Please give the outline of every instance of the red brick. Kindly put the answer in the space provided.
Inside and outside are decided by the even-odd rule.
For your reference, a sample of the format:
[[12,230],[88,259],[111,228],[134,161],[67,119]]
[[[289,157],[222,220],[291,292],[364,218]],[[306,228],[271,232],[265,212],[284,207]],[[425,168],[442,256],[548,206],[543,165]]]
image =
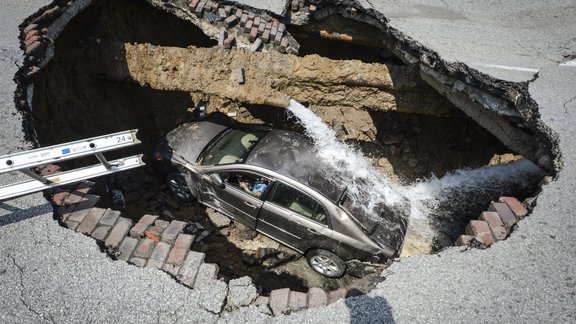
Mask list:
[[224,8],[219,8],[218,11],[218,15],[221,20],[224,20],[227,16],[227,15]]
[[103,241],[107,238],[106,237],[110,231],[111,230],[111,226],[106,226],[100,225],[102,226],[99,226],[93,231],[91,235],[94,239],[98,240]]
[[252,20],[248,20],[244,26],[244,32],[249,33],[251,30],[253,26],[253,22]]
[[280,44],[281,47],[285,49],[287,48],[289,43],[288,42],[288,38],[286,37],[282,37]]
[[249,38],[250,41],[254,41],[258,35],[258,29],[256,27],[252,27],[250,31]]
[[39,51],[43,49],[43,46],[41,42],[37,41],[26,47],[25,52],[26,55],[30,55],[34,54]]
[[138,239],[131,237],[125,237],[125,238],[120,245],[118,250],[119,256],[118,254],[118,259],[121,260],[128,261],[130,258],[136,247],[138,243]]
[[150,267],[158,269],[162,269],[165,262],[153,259],[149,259],[146,264],[146,267]]
[[156,226],[153,226],[149,228],[148,231],[149,232],[153,235],[159,237],[160,237],[165,228],[160,227]]
[[197,5],[194,12],[197,15],[195,16],[201,17],[205,6],[207,1],[205,0],[201,0]]
[[291,311],[295,312],[306,308],[307,304],[307,294],[302,292],[290,291],[289,301],[288,305]]
[[283,33],[286,29],[286,28],[285,24],[281,23],[278,26],[278,32]]
[[28,26],[23,29],[23,31],[25,34],[29,32],[29,31],[37,28],[39,26],[36,24],[29,24]]
[[275,37],[274,39],[274,43],[279,44],[280,44],[281,41],[283,36],[283,33],[282,33],[278,31],[278,32]]
[[270,292],[269,300],[269,304],[272,311],[275,316],[285,313],[289,310],[288,306],[290,293],[290,288],[284,288],[282,289],[277,289]]
[[152,253],[153,250],[156,242],[150,239],[146,238],[142,239],[141,239],[139,243],[134,252],[134,256],[136,257],[143,258],[149,258]]
[[35,42],[39,42],[41,40],[41,36],[37,35],[30,37],[29,39],[25,40],[24,44],[26,47],[31,45],[31,44]]
[[240,19],[242,17],[243,13],[244,12],[240,9],[236,9],[235,14],[235,16],[239,18]]
[[90,192],[92,189],[95,183],[91,181],[85,180],[86,181],[81,181],[75,189],[74,192],[77,193],[83,193],[84,195]]
[[280,23],[278,20],[274,19],[272,22],[272,26],[274,27],[278,27]]
[[269,297],[263,296],[259,296],[254,300],[255,301],[251,304],[255,306],[265,305],[269,304]]
[[201,0],[192,0],[189,5],[189,7],[193,9],[194,10],[200,1]]
[[261,20],[260,16],[256,16],[254,19],[254,26],[259,26],[261,21]]
[[117,220],[120,216],[120,212],[115,210],[110,209],[108,208],[102,217],[99,222],[101,225],[108,226],[113,226],[116,222]]
[[457,246],[468,246],[475,237],[476,236],[468,235],[460,235],[454,244]]
[[263,33],[261,37],[262,41],[265,43],[269,42],[270,38],[270,30],[266,29]]
[[79,223],[83,221],[84,217],[88,214],[90,210],[99,200],[99,196],[98,196],[88,194],[81,198],[81,199],[76,205],[73,212],[69,214],[68,220],[79,222]]
[[248,15],[245,13],[243,13],[240,19],[240,23],[243,25],[245,25],[247,23],[248,19]]
[[494,243],[494,239],[491,232],[487,222],[478,220],[471,220],[466,229],[466,234],[473,235],[481,239],[485,246],[489,246]]
[[[347,290],[344,288],[340,288],[340,289],[332,291],[328,294],[328,304],[331,304],[341,299],[345,299],[346,297]],[[311,307],[310,304],[309,307]]]
[[124,238],[132,225],[132,220],[122,217],[120,217],[118,221],[111,231],[105,242],[105,246],[113,249],[117,247]]
[[232,6],[228,5],[224,6],[225,13],[228,15],[230,15],[232,10]]
[[506,203],[506,204],[510,209],[516,217],[520,219],[526,216],[528,213],[527,209],[522,205],[522,203],[515,198],[513,197],[504,197],[504,196],[499,198],[499,202]]
[[169,221],[157,219],[154,223],[154,225],[160,228],[164,229],[168,227],[170,223]]
[[313,12],[314,11],[317,9],[317,6],[313,4],[310,4],[309,7],[309,11]]
[[171,264],[165,263],[162,269],[167,272],[176,277],[181,267],[180,265]]
[[310,307],[315,307],[322,306],[326,305],[328,301],[328,297],[326,293],[323,289],[315,287],[309,289],[307,296],[307,306]]
[[169,226],[165,229],[161,236],[161,240],[170,244],[173,244],[178,235],[181,233],[186,225],[186,223],[181,221],[172,221]]
[[139,267],[144,267],[146,265],[147,261],[148,260],[140,258],[132,257],[128,262],[133,264]]
[[504,224],[508,229],[512,227],[513,225],[517,223],[518,220],[510,209],[507,204],[504,203],[492,202],[489,207],[489,211],[496,212],[499,214],[500,218]]
[[496,241],[505,240],[507,233],[506,229],[499,216],[497,212],[490,212],[486,211],[481,214],[480,219],[487,222],[492,233]]
[[73,221],[68,221],[70,220],[66,221],[65,222],[65,223],[67,227],[68,228],[72,230],[76,230],[79,224],[80,223]]
[[202,265],[204,260],[205,254],[193,251],[190,251],[187,256],[178,273],[177,277],[179,281],[186,285],[190,287],[194,287],[197,275],[201,265]]
[[59,165],[53,164],[49,164],[45,166],[40,170],[40,175],[44,177],[50,175],[52,175],[61,171],[61,167]]
[[57,218],[63,220],[61,221],[66,222],[71,213],[73,212],[76,205],[64,205],[57,208],[55,213]]
[[59,206],[63,206],[65,202],[70,193],[69,191],[61,188],[56,188],[54,192],[51,195],[51,201],[55,204]]
[[84,219],[80,224],[76,231],[89,235],[93,232],[97,225],[99,221],[102,217],[106,210],[102,208],[92,207]]
[[138,222],[130,231],[130,236],[135,237],[142,237],[149,226],[153,224],[154,222],[158,217],[159,216],[155,216],[147,214],[141,218]]
[[171,248],[172,247],[170,244],[163,242],[158,242],[154,248],[154,249],[151,255],[150,254],[150,259],[152,259],[164,262],[168,256]]
[[193,243],[194,237],[193,235],[185,234],[180,234],[177,238],[175,242],[174,246],[170,252],[166,263],[179,265],[183,263],[192,243]]

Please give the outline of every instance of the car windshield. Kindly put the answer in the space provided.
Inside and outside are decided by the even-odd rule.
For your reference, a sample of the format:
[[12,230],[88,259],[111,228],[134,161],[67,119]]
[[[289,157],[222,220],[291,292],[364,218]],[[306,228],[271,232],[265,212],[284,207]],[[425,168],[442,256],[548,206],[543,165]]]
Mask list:
[[233,128],[227,131],[208,148],[201,161],[201,165],[219,165],[226,164],[243,163],[254,146],[269,132],[269,128],[261,127],[253,129],[245,129]]

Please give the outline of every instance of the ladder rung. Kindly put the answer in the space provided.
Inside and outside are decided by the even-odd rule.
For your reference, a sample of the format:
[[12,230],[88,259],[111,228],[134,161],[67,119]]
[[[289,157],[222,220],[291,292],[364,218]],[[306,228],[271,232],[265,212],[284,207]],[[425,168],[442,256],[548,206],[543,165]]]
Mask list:
[[108,162],[112,166],[109,170],[102,164],[94,165],[54,174],[44,178],[54,182],[50,184],[45,184],[35,180],[30,180],[0,187],[0,201],[11,198],[13,198],[47,189],[48,189],[83,180],[97,177],[146,165],[142,160],[142,154],[129,157]]
[[27,151],[23,152],[6,155],[0,157],[0,174],[11,171],[16,171],[21,169],[34,167],[40,165],[62,161],[112,150],[141,143],[136,136],[137,130],[135,129],[91,138]]

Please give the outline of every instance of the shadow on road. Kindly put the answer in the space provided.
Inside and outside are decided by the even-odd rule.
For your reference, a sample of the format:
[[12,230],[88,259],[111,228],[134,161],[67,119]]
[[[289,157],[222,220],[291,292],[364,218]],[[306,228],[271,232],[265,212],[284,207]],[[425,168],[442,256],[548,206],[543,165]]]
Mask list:
[[378,323],[395,324],[395,321],[392,312],[392,310],[385,298],[379,296],[373,297],[366,295],[364,295],[359,291],[355,289],[351,289],[348,293],[345,302],[350,311],[350,324]]
[[48,203],[31,207],[27,209],[24,209],[10,205],[4,202],[0,202],[0,227],[4,226],[21,221],[48,213],[52,214],[52,206]]

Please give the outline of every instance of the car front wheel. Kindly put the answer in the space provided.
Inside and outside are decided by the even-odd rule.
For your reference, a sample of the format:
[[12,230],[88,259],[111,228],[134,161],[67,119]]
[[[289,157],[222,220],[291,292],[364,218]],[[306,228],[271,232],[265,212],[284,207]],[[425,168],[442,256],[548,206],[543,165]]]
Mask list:
[[333,253],[325,250],[319,249],[312,250],[306,255],[308,263],[314,270],[323,275],[330,278],[336,278],[341,277],[345,273],[346,267],[345,263],[340,257]]
[[179,200],[187,202],[194,201],[195,198],[187,184],[184,174],[179,172],[173,172],[168,174],[166,179],[167,185],[171,192],[175,194]]

